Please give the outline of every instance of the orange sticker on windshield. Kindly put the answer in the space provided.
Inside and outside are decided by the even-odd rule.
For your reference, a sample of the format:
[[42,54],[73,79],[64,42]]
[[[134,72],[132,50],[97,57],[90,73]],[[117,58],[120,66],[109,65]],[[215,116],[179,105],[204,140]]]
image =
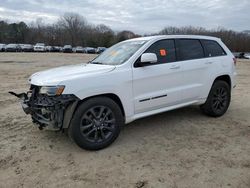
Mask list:
[[160,55],[162,56],[166,56],[167,54],[166,50],[164,49],[160,49]]

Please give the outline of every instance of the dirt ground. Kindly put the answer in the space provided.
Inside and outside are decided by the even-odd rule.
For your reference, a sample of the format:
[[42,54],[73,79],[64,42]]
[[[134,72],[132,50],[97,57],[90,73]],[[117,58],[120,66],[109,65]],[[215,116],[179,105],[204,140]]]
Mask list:
[[27,78],[34,72],[58,66],[86,62],[95,56],[80,54],[66,54],[0,53],[0,178],[0,187],[106,187],[188,187],[229,187],[238,188],[250,187],[250,61],[242,61],[237,63],[238,75],[238,82],[237,87],[233,92],[231,105],[227,113],[222,118],[215,118],[207,117],[201,114],[198,107],[193,106],[157,115],[136,121],[126,126],[115,143],[103,150],[94,152],[82,150],[69,140],[66,134],[47,131],[40,131],[32,125],[30,117],[25,115],[16,98],[7,93],[11,90],[19,92],[28,90]]

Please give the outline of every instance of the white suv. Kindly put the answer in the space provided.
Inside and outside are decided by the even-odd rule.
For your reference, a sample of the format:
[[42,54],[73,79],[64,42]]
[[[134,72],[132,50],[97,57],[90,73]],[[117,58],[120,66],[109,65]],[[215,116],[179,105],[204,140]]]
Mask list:
[[34,51],[37,52],[45,52],[46,50],[45,44],[43,43],[37,43],[34,47]]
[[227,111],[231,97],[231,90],[235,85],[235,60],[233,55],[220,39],[212,37],[198,36],[157,36],[138,38],[121,42],[111,47],[87,64],[82,64],[51,69],[33,74],[29,79],[31,86],[29,92],[19,94],[11,93],[22,99],[22,105],[25,112],[31,114],[33,122],[37,124],[40,129],[47,128],[58,130],[67,129],[70,136],[79,146],[86,149],[95,150],[106,147],[114,141],[119,134],[121,126],[140,118],[194,104],[199,105],[205,114],[215,117],[221,116]]

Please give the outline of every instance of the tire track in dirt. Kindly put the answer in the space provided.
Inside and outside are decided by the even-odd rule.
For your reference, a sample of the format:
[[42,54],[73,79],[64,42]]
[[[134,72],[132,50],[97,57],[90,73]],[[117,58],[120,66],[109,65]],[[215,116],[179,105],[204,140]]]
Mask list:
[[2,135],[0,138],[0,142],[4,140],[12,139],[19,135],[23,134],[27,132],[27,130],[31,128],[31,123],[27,121],[27,118],[22,116],[18,116],[18,117],[14,119],[10,117],[2,118],[0,121],[0,130]]

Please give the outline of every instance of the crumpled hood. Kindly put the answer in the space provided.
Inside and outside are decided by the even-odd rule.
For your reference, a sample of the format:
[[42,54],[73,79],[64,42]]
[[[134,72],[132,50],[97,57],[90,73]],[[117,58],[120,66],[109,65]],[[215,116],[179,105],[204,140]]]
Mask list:
[[43,86],[48,86],[57,85],[66,80],[75,79],[84,77],[94,75],[111,71],[115,69],[115,66],[107,65],[87,64],[80,64],[76,65],[73,65],[60,67],[38,72],[32,75],[29,79],[29,83],[34,85]]

